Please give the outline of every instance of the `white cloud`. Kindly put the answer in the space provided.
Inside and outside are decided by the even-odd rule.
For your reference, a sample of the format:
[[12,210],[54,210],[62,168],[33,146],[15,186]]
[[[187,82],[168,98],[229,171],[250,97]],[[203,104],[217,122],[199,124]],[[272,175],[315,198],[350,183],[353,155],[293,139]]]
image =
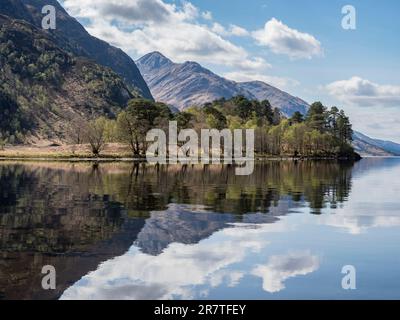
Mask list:
[[347,80],[337,81],[327,85],[326,88],[329,94],[339,99],[340,101],[353,104],[359,106],[400,106],[400,86],[388,85],[381,85],[359,77],[355,76]]
[[310,59],[314,56],[320,56],[323,52],[320,42],[313,36],[309,34],[300,32],[300,31],[291,28],[274,18],[273,18],[265,24],[264,28],[253,32],[252,35],[257,41],[259,45],[269,47],[275,54],[284,54],[293,59],[298,59],[305,58]]
[[202,13],[202,17],[207,20],[212,20],[213,18],[212,13],[210,11],[206,11]]
[[371,137],[386,140],[391,140],[400,144],[400,126],[398,125],[400,122],[400,116],[398,107],[371,108],[367,108],[355,106],[346,107],[346,113],[349,114],[352,123],[353,123],[356,130],[368,135]]
[[[183,4],[183,8],[181,13],[183,14],[183,19],[189,20],[193,20],[199,17],[199,9],[189,2],[184,2]],[[152,2],[148,0],[146,0],[144,1],[150,2]]]
[[216,22],[214,22],[211,28],[211,30],[219,35],[224,36],[233,36],[242,37],[249,36],[250,34],[247,30],[239,26],[232,24],[230,25],[228,29]]
[[281,77],[271,76],[264,74],[260,74],[256,72],[252,73],[253,72],[228,72],[224,74],[225,78],[238,82],[262,81],[266,83],[281,89],[289,89],[297,86],[301,83],[294,79]]
[[268,263],[265,265],[258,265],[252,272],[253,275],[261,277],[263,280],[263,289],[268,292],[272,293],[276,293],[286,288],[284,282],[289,278],[290,278],[311,273],[319,269],[320,263],[318,256],[313,255],[309,252],[298,252],[294,253],[290,253],[285,255],[279,255],[270,257]]
[[232,24],[230,26],[230,31],[231,35],[235,36],[242,37],[250,35],[250,33],[245,29],[239,26]]
[[[167,22],[173,14],[173,6],[164,3],[158,0],[138,0],[130,1],[124,0],[120,1],[116,0],[99,0],[95,2],[88,0],[65,0],[64,3],[65,8],[74,16],[95,20],[102,19],[109,21],[115,20],[124,20],[133,23],[160,23]],[[193,14],[193,9],[191,13],[189,7],[184,7],[182,13],[188,14],[186,18],[190,18],[190,14]]]
[[227,35],[228,32],[227,31],[224,26],[223,26],[220,24],[216,22],[214,22],[211,28],[211,30],[219,35]]
[[[199,22],[199,18],[213,18],[209,12],[202,12],[190,2],[184,2],[181,6],[165,3],[161,0],[98,0],[95,4],[90,0],[65,0],[64,5],[73,16],[88,19],[87,29],[91,34],[125,50],[134,57],[146,54],[152,51],[160,51],[178,62],[193,60],[206,64],[222,65],[243,70],[265,69],[268,65],[264,59],[259,57],[252,58],[245,49],[222,37],[223,27],[217,33],[214,28]],[[243,35],[245,30],[233,25],[227,32],[233,35]]]

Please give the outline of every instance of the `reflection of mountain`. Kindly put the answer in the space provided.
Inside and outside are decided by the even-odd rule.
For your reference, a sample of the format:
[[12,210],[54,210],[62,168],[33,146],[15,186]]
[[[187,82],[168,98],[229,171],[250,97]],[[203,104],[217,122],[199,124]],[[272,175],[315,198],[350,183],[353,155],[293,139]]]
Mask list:
[[[159,254],[172,243],[176,242],[184,244],[194,244],[209,237],[216,232],[222,229],[231,227],[235,223],[262,224],[274,223],[280,220],[277,216],[288,213],[287,206],[278,206],[275,211],[274,215],[267,215],[260,213],[251,213],[241,216],[225,213],[225,214],[202,211],[197,211],[195,207],[191,206],[183,206],[173,204],[165,211],[152,212],[150,216],[146,221],[144,226],[138,235],[135,245],[139,247],[145,253],[155,255]],[[282,204],[287,204],[287,202],[282,202]]]
[[369,158],[368,161],[362,161],[355,163],[352,172],[352,176],[355,177],[363,176],[364,175],[371,171],[377,172],[380,171],[387,171],[388,169],[392,169],[400,166],[399,159],[394,157],[383,158],[377,157],[375,158]]
[[199,213],[194,212],[190,207],[186,209],[172,204],[165,212],[153,212],[146,221],[145,225],[139,234],[135,243],[145,253],[156,255],[161,253],[169,244],[176,242],[186,244],[196,243],[203,239],[207,238],[218,230],[228,227],[228,223],[234,222],[234,216],[229,214],[222,214],[205,212]]
[[[81,239],[81,243],[77,243],[77,248],[65,253],[37,252],[33,250],[25,251],[16,250],[9,252],[1,249],[0,260],[3,260],[0,269],[0,298],[7,299],[56,299],[71,285],[89,272],[97,269],[98,265],[102,262],[125,253],[135,239],[137,234],[143,225],[143,220],[134,220],[106,240],[100,240],[96,243],[81,244],[86,240]],[[57,286],[56,290],[44,291],[41,287],[41,281],[43,276],[40,272],[44,265],[50,265],[54,266],[57,272]],[[47,230],[42,230],[44,235]],[[57,233],[52,235],[57,238]]]
[[[0,166],[0,262],[0,297],[11,299],[56,299],[72,283],[90,271],[96,269],[99,263],[116,255],[123,254],[129,247],[144,224],[143,219],[132,219],[125,222],[122,207],[107,196],[94,195],[86,188],[83,177],[75,172],[67,174],[57,171],[46,170],[37,172],[19,166],[13,167]],[[57,291],[45,291],[41,289],[41,267],[50,264],[57,269]],[[74,180],[81,180],[81,185],[72,184]]]
[[[328,204],[332,206],[346,200],[350,189],[351,165],[328,162],[275,162],[256,163],[255,173],[249,177],[235,176],[233,166],[157,166],[106,163],[93,166],[86,163],[28,163],[20,164],[1,162],[0,170],[0,297],[5,298],[58,298],[66,288],[103,262],[125,253],[134,244],[146,256],[158,256],[179,245],[195,245],[220,232],[228,233],[232,230],[237,233],[237,225],[245,223],[253,227],[243,229],[243,235],[257,233],[257,224],[264,230],[277,226],[281,217],[304,205],[306,200],[317,213]],[[40,269],[45,264],[55,265],[58,276],[57,291],[43,291],[40,286],[41,278]],[[248,243],[255,251],[262,243]],[[137,289],[144,294],[140,285]]]
[[[64,292],[62,299],[195,299],[207,297],[207,293],[197,289],[205,286],[213,289],[223,284],[232,287],[237,286],[246,272],[240,269],[235,269],[235,265],[244,261],[248,255],[256,254],[268,246],[267,235],[272,232],[286,232],[284,224],[264,224],[256,226],[238,226],[217,231],[213,236],[213,240],[206,239],[194,244],[173,243],[161,253],[155,256],[150,255],[140,252],[133,246],[128,253],[103,263],[96,271],[89,274],[81,281],[76,283]],[[296,276],[296,271],[292,270],[291,276]]]

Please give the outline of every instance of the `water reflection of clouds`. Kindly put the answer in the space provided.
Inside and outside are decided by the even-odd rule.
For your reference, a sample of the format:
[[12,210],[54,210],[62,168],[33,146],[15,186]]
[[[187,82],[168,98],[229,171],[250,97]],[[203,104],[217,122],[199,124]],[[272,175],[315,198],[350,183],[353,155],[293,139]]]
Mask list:
[[[319,218],[319,223],[344,230],[350,234],[356,235],[365,233],[375,228],[398,228],[400,225],[400,213],[399,209],[400,205],[400,180],[396,178],[400,176],[400,165],[387,169],[368,171],[354,179],[351,193],[348,201],[344,203],[342,207],[333,210],[327,209]],[[371,186],[373,191],[371,193]]]
[[371,216],[365,216],[357,215],[353,216],[345,215],[331,215],[329,216],[321,217],[321,223],[333,227],[338,228],[353,235],[357,235],[361,234],[366,233],[371,229],[376,228],[392,228],[400,226],[400,214],[398,217],[394,216],[379,216],[375,217]]
[[304,276],[319,269],[320,263],[319,257],[308,252],[294,252],[282,255],[271,256],[266,265],[259,265],[254,268],[252,272],[253,275],[261,277],[263,280],[263,289],[268,292],[272,293],[276,293],[286,288],[284,283],[287,279],[299,276]]
[[[140,234],[138,244],[144,245],[156,242],[161,251],[153,250],[157,255],[151,255],[134,245],[126,255],[104,262],[95,270],[64,292],[63,299],[182,299],[207,298],[214,288],[223,286],[230,287],[240,286],[245,276],[261,277],[263,291],[270,293],[278,293],[286,288],[289,279],[308,275],[320,268],[320,258],[309,251],[299,251],[283,254],[265,255],[266,263],[261,262],[256,257],[267,252],[272,233],[281,233],[286,236],[296,225],[292,215],[287,219],[281,218],[286,214],[296,212],[309,213],[310,207],[299,205],[293,206],[281,197],[277,207],[270,207],[268,215],[250,214],[243,216],[241,222],[236,222],[234,215],[227,214],[223,215],[210,213],[208,208],[171,205],[165,213],[157,212],[153,213]],[[352,190],[346,201],[335,207],[321,209],[322,216],[308,215],[301,217],[300,225],[318,223],[337,229],[342,229],[351,234],[365,233],[379,227],[400,227],[399,203],[400,181],[394,179],[400,175],[399,169],[393,167],[389,170],[367,171],[353,179]],[[201,235],[201,239],[193,239],[193,234]],[[188,238],[195,241],[181,242]]]
[[[261,276],[257,271],[266,271],[255,265],[253,275],[250,266],[243,270],[237,265],[244,261],[250,255],[258,255],[268,244],[268,234],[272,232],[287,232],[289,228],[283,220],[273,224],[260,224],[256,225],[242,224],[233,224],[231,228],[227,228],[216,232],[209,238],[194,244],[171,243],[163,252],[156,256],[143,253],[135,245],[124,255],[102,263],[96,271],[90,273],[64,292],[62,299],[183,299],[206,298],[211,288],[215,288],[224,285],[228,287],[234,287],[238,285],[245,275],[252,275]],[[305,260],[314,257],[307,253],[304,257],[288,255],[289,262],[278,264],[273,257],[271,272],[281,277],[277,282],[282,283],[287,277],[305,274],[305,270],[315,269],[315,262],[311,268]],[[291,263],[290,270],[286,270],[289,264]],[[285,269],[279,271],[280,266]]]

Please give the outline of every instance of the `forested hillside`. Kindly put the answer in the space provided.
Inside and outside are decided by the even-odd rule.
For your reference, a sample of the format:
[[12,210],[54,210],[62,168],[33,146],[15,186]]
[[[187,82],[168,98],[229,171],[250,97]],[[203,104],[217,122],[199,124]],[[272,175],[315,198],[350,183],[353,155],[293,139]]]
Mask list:
[[113,117],[125,106],[130,98],[139,97],[139,93],[129,89],[121,78],[111,70],[84,58],[78,57],[59,48],[52,36],[26,22],[12,19],[6,16],[0,15],[0,103],[2,117],[0,122],[2,139],[6,138],[9,143],[22,142],[27,139],[31,141],[40,140],[58,141],[67,138],[70,127],[70,122],[78,118],[89,119],[104,115],[108,117]]
[[101,65],[110,68],[121,77],[129,88],[140,93],[140,95],[148,99],[152,99],[152,95],[134,61],[124,52],[120,49],[113,46],[104,41],[90,35],[82,25],[74,18],[70,16],[57,0],[0,0],[0,13],[15,19],[23,20],[30,23],[39,28],[41,27],[43,17],[42,8],[47,5],[51,5],[56,8],[57,22],[55,30],[46,30],[45,32],[52,36],[55,43],[64,50],[72,53],[72,54],[92,60]]

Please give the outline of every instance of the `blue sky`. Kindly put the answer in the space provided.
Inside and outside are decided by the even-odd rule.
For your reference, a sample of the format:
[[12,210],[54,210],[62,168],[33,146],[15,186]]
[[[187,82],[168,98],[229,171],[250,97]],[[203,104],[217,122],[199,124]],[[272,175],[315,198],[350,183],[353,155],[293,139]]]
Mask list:
[[[349,114],[355,129],[373,137],[400,142],[400,84],[400,43],[398,34],[400,30],[400,2],[396,0],[357,0],[350,1],[326,0],[192,0],[188,1],[142,0],[64,0],[63,4],[70,13],[79,19],[92,34],[122,48],[135,59],[146,53],[157,50],[177,62],[189,60],[197,61],[218,74],[236,81],[263,80],[309,102],[320,100],[328,106],[336,105],[342,108]],[[352,5],[356,11],[356,30],[346,30],[342,28],[342,8],[346,5]]]

